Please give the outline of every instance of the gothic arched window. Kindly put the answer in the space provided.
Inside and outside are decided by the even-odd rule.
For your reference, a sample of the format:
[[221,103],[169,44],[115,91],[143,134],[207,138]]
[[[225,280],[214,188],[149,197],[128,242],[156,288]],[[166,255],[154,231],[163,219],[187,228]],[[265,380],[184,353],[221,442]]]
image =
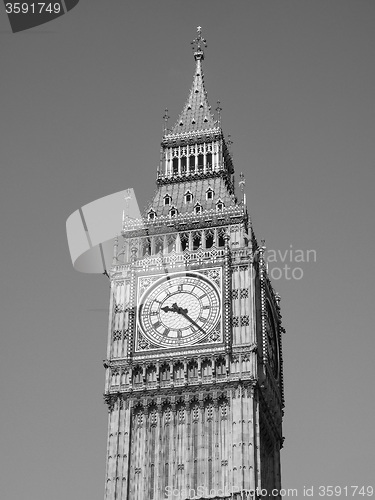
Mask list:
[[179,362],[174,365],[174,375],[173,377],[175,382],[182,382],[182,381],[184,377],[184,367],[183,363]]
[[219,358],[216,362],[216,375],[218,378],[222,378],[226,376],[226,364],[224,359],[223,358]]
[[207,153],[206,158],[206,165],[208,170],[211,170],[212,166],[212,153]]
[[154,220],[156,216],[156,212],[152,209],[148,212],[148,220]]
[[149,255],[150,255],[151,251],[151,242],[149,238],[144,238],[142,242],[142,256]]
[[189,191],[187,191],[184,196],[185,196],[185,203],[189,203],[193,201],[193,196],[191,192]]
[[178,212],[176,208],[174,207],[172,207],[169,212],[170,217],[176,217],[178,214]]
[[198,232],[193,233],[193,250],[197,250],[200,247],[201,243],[201,233],[197,231]]
[[180,236],[181,245],[182,251],[189,249],[189,237],[188,233],[181,233]]
[[186,156],[181,158],[181,171],[182,173],[186,173],[187,165],[187,160]]
[[143,383],[143,371],[141,367],[136,367],[133,372],[133,382],[135,385],[139,385]]
[[172,200],[171,196],[168,194],[167,193],[164,197],[164,205],[170,205]]
[[225,234],[225,230],[220,230],[218,233],[218,246],[221,247],[225,246],[225,240],[224,238]]
[[191,381],[193,381],[197,379],[198,377],[198,366],[196,361],[193,361],[189,363],[188,368],[188,379]]
[[189,168],[190,172],[194,172],[195,170],[195,157],[196,156],[193,155],[189,156]]
[[177,175],[178,173],[178,158],[173,158],[173,175]]
[[204,162],[204,158],[203,154],[199,154],[198,157],[198,170],[201,172],[203,170]]
[[218,211],[222,211],[225,206],[223,202],[219,199],[217,203],[216,204],[216,208]]
[[214,193],[214,191],[210,188],[209,187],[206,191],[206,199],[209,200],[213,199]]
[[204,360],[202,363],[202,376],[204,377],[208,377],[212,375],[212,370],[211,361],[209,360]]
[[197,214],[200,214],[202,211],[202,206],[198,203],[197,203],[194,208],[194,212]]
[[170,379],[170,370],[168,365],[164,365],[161,367],[160,374],[160,378],[161,382],[168,382]]
[[159,236],[155,238],[154,245],[154,250],[156,254],[160,252],[163,252],[164,246],[164,242],[163,237]]
[[214,244],[214,234],[212,230],[207,230],[205,234],[205,246],[207,249],[212,247]]

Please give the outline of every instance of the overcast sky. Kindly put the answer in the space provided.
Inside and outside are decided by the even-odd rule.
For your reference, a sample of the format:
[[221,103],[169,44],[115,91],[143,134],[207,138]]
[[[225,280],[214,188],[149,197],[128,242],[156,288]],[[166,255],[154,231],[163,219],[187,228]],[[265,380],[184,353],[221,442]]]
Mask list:
[[[65,231],[65,219],[84,204],[132,186],[142,208],[153,196],[165,107],[174,122],[187,98],[195,65],[190,45],[199,24],[208,43],[204,65],[205,83],[212,109],[221,100],[223,133],[232,135],[235,170],[245,174],[248,205],[258,240],[265,238],[269,254],[278,256],[269,269],[289,267],[296,279],[288,279],[284,271],[274,271],[274,287],[281,295],[283,323],[287,331],[283,339],[286,402],[284,426],[285,445],[282,454],[282,483],[285,488],[297,488],[301,499],[303,486],[314,486],[316,498],[319,485],[374,485],[374,306],[375,70],[375,2],[371,0],[251,0],[230,2],[162,0],[127,2],[120,0],[81,0],[77,7],[54,22],[12,35],[4,9],[0,7],[0,129],[1,316],[0,497],[7,500],[96,500],[103,499],[107,424],[107,410],[103,400],[109,282],[105,277],[77,273],[71,265]],[[296,249],[310,261],[296,262]]]

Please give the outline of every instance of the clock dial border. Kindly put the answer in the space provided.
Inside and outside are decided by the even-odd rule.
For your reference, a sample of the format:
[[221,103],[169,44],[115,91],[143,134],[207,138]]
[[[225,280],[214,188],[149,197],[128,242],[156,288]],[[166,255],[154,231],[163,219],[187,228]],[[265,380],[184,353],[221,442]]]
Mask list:
[[[223,342],[222,325],[222,266],[201,270],[177,271],[166,275],[162,273],[138,276],[137,285],[137,303],[136,332],[134,349],[135,355],[151,350],[182,349],[215,343],[216,345]],[[165,296],[160,303],[158,309],[152,305],[153,293],[161,291],[166,294],[167,281],[174,282],[173,287],[177,287],[179,279],[186,279],[186,287],[200,288],[206,297],[212,294],[205,305],[205,310],[215,302],[217,310],[205,311],[205,315],[197,320],[193,314],[187,315],[189,307],[184,307],[183,294],[190,294],[189,290],[183,291],[183,282],[181,292],[174,291],[170,296],[180,294],[180,305],[173,304],[173,300],[167,301]],[[163,305],[175,314],[181,328],[173,328],[172,337],[162,336],[163,327],[160,320],[160,309]],[[149,316],[152,306],[158,331],[151,324]],[[199,299],[193,295],[196,304]],[[173,311],[176,306],[180,311]],[[208,321],[210,326],[206,331]],[[200,306],[202,311],[203,307],[201,302]],[[182,334],[185,333],[185,340]],[[194,281],[189,283],[189,279]],[[190,304],[194,299],[190,299]],[[201,321],[205,320],[206,324]]]

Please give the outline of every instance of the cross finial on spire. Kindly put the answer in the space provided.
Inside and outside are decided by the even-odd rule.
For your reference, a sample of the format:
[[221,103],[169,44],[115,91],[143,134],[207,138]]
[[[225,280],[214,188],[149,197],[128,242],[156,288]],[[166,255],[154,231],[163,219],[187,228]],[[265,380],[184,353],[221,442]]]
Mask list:
[[190,43],[194,46],[192,48],[194,51],[194,58],[197,60],[203,60],[204,58],[204,52],[202,46],[207,47],[206,39],[204,39],[201,35],[201,28],[199,25],[197,28],[197,37]]

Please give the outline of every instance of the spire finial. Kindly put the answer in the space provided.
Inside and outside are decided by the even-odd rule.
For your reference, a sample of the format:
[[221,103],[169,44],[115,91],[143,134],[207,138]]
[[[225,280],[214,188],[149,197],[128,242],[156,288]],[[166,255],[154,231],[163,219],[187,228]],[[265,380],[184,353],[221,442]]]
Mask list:
[[220,101],[217,101],[217,105],[216,109],[217,115],[217,121],[220,128],[221,125],[221,113],[222,109],[220,105]]
[[203,60],[204,58],[204,52],[202,46],[207,47],[206,39],[204,39],[201,35],[201,29],[202,29],[199,25],[197,28],[197,37],[190,43],[194,46],[192,48],[194,51],[194,56],[195,60]]
[[239,185],[241,190],[242,196],[242,201],[245,206],[246,204],[246,193],[244,192],[245,182],[245,178],[243,172],[240,173],[240,178]]
[[232,148],[233,142],[231,138],[231,136],[232,135],[228,134],[228,140],[226,141],[227,143],[228,149],[231,156],[232,156]]
[[168,114],[168,108],[165,109],[165,114],[163,115],[164,123],[164,128],[163,126],[164,135],[167,131],[167,127],[168,119],[170,118]]

